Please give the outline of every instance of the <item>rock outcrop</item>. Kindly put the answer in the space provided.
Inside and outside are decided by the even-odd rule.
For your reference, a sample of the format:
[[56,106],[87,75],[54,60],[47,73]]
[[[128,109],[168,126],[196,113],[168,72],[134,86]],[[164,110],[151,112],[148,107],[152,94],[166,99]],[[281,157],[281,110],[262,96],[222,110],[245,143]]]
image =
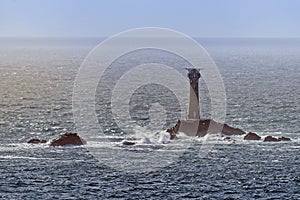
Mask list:
[[279,137],[278,139],[281,141],[291,141],[291,139],[286,137]]
[[264,138],[264,142],[276,142],[280,140],[276,138],[271,136],[267,136]]
[[174,127],[172,127],[166,130],[170,135],[170,139],[173,140],[173,139],[177,139],[176,133],[177,134],[178,133],[181,122],[182,121],[178,120]]
[[167,131],[170,135],[170,139],[175,139],[178,132],[182,132],[188,136],[196,136],[201,137],[206,135],[207,134],[212,134],[221,133],[225,135],[242,135],[247,133],[241,130],[242,129],[234,128],[226,124],[219,123],[211,119],[190,119],[188,120],[178,120],[175,126],[168,129],[167,130]]
[[287,141],[291,141],[291,139],[286,137],[280,137],[278,138],[270,136],[266,136],[264,140],[264,142],[272,142]]
[[47,141],[46,140],[38,139],[31,139],[26,143],[33,144],[37,144],[46,143]]
[[[177,138],[178,131],[179,132],[181,132],[189,136],[203,137],[207,134],[212,134],[221,133],[228,136],[235,135],[242,135],[247,134],[244,136],[244,140],[260,140],[261,138],[258,134],[251,132],[247,133],[240,129],[236,128],[234,128],[226,124],[219,123],[211,119],[203,119],[198,120],[194,119],[189,119],[191,120],[178,120],[176,124],[172,127],[166,130],[170,135],[170,139],[172,140]],[[268,136],[264,138],[264,142],[270,142],[287,141],[291,141],[291,139],[286,137],[280,137],[278,138],[270,136]]]
[[86,144],[86,141],[80,137],[79,137],[77,133],[73,133],[69,132],[61,135],[57,138],[53,139],[50,143],[50,146],[57,146],[74,145],[82,145]]
[[260,136],[255,133],[251,132],[249,132],[249,134],[248,132],[246,136],[245,134],[244,140],[259,140],[262,138]]

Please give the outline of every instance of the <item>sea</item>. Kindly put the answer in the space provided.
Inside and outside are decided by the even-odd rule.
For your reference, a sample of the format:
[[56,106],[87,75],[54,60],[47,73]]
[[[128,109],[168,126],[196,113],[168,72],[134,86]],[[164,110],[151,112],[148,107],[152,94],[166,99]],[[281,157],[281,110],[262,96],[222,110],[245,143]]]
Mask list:
[[[100,129],[86,126],[85,130],[93,129],[93,138],[76,126],[75,113],[81,108],[74,106],[74,89],[80,68],[91,51],[106,38],[0,38],[0,199],[239,199],[300,199],[300,38],[195,38],[206,50],[217,67],[222,79],[226,96],[226,108],[225,123],[248,132],[254,132],[261,136],[262,140],[256,141],[245,141],[242,136],[233,136],[228,140],[221,134],[199,138],[186,136],[180,133],[177,140],[170,141],[165,132],[166,128],[174,126],[181,115],[180,101],[170,87],[160,84],[139,85],[130,95],[130,103],[124,101],[130,112],[126,119],[113,114],[118,111],[118,106],[112,107],[113,88],[118,85],[129,92],[132,88],[131,83],[122,78],[131,67],[148,62],[165,63],[185,76],[187,63],[162,50],[146,49],[120,56],[105,72],[94,91],[95,99],[92,105]],[[49,147],[49,141],[66,132],[76,132],[87,141],[87,145],[79,146]],[[210,119],[212,109],[209,91],[204,80],[200,79],[200,101],[201,117]],[[292,141],[282,142],[263,142],[264,137],[269,135],[276,137],[289,137]],[[48,144],[28,144],[27,141],[33,138],[46,139]],[[175,82],[180,81],[170,73],[163,75]],[[135,146],[125,146],[121,144],[125,141],[137,142]],[[188,101],[188,90],[181,96]],[[85,117],[84,121],[93,121],[89,117]],[[160,75],[160,70],[152,73]],[[145,73],[144,79],[150,74]]]

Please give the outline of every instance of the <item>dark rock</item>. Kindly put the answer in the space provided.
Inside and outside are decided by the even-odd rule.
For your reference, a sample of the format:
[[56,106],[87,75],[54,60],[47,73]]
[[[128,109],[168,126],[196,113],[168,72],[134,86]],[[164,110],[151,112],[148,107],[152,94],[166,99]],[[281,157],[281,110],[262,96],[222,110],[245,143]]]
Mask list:
[[291,139],[286,137],[279,137],[278,140],[283,141],[291,141]]
[[[228,135],[243,135],[247,133],[242,130],[241,129],[232,127],[226,124],[224,124],[222,131],[223,134]],[[216,121],[215,123],[217,123]]]
[[291,139],[286,137],[282,137],[276,138],[271,136],[267,136],[266,138],[265,136],[264,142],[271,142],[286,141],[291,141]]
[[276,142],[281,141],[279,139],[271,136],[267,136],[264,138],[264,142]]
[[123,145],[131,146],[136,144],[136,142],[126,141],[127,140],[123,141],[122,142]]
[[227,141],[234,143],[235,143],[236,140],[232,139],[234,138],[229,137],[225,137],[224,140]]
[[181,122],[182,121],[178,120],[175,126],[170,128],[166,130],[170,135],[170,140],[177,139],[177,136],[176,135],[178,132]]
[[38,139],[30,139],[27,143],[31,144],[35,144],[46,143],[47,141],[46,140]]
[[59,137],[54,139],[50,142],[50,146],[57,146],[74,145],[83,145],[87,142],[80,137],[79,137],[77,133],[66,133],[59,136]]
[[247,133],[241,130],[242,129],[234,128],[226,124],[219,123],[211,119],[189,119],[187,120],[178,120],[175,126],[168,129],[167,130],[168,133],[170,133],[170,138],[171,140],[176,138],[176,133],[181,132],[187,135],[188,136],[196,136],[201,137],[206,135],[207,134],[214,134],[221,133],[225,135],[242,135]]
[[247,133],[247,134],[244,138],[244,140],[259,140],[262,138],[260,136],[255,133],[251,132]]

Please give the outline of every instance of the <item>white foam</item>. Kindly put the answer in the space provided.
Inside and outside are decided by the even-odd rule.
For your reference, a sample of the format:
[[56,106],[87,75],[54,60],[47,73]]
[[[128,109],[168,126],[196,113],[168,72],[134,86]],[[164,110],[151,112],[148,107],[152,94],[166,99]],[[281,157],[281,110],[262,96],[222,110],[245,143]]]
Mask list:
[[150,139],[151,138],[149,138],[145,136],[144,135],[144,139],[143,137],[140,141],[137,142],[140,144],[153,144]]
[[159,137],[158,142],[160,144],[165,144],[170,143],[170,137],[169,133],[166,132],[166,131],[162,131],[159,133]]
[[5,156],[0,156],[0,158],[7,159],[20,159],[35,160],[50,160],[53,158],[39,158],[35,157],[21,156],[12,156],[9,155]]

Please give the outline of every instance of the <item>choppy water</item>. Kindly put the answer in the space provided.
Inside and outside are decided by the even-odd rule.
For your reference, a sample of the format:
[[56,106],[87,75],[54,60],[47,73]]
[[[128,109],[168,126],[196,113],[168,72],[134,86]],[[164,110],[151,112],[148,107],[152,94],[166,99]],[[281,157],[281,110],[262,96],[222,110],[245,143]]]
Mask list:
[[[299,138],[300,134],[299,121],[300,105],[300,40],[216,40],[210,39],[200,40],[215,61],[222,75],[227,95],[227,108],[226,123],[262,135],[285,136],[293,138],[292,142],[268,143],[248,141],[243,141],[241,137],[235,137],[236,143],[225,141],[220,137],[214,137],[207,141],[202,138],[189,138],[182,136],[180,140],[170,141],[160,138],[160,129],[150,135],[142,130],[136,130],[144,135],[150,142],[144,139],[138,134],[127,134],[119,130],[113,122],[107,121],[102,124],[105,128],[105,145],[101,146],[103,160],[97,160],[92,150],[96,146],[92,141],[84,147],[63,147],[53,148],[46,145],[30,145],[25,142],[31,138],[41,138],[49,140],[66,131],[74,131],[72,104],[73,83],[80,65],[87,53],[97,44],[98,40],[57,40],[37,41],[0,39],[0,135],[0,199],[54,199],[96,199],[114,198],[133,199],[202,199],[300,199],[300,158],[299,154],[300,142]],[[143,163],[133,163],[125,156],[118,162],[108,157],[114,158],[114,152],[121,152],[126,156],[148,158],[158,166],[155,170],[147,170],[142,173],[134,173],[123,170],[128,164],[144,166]],[[107,119],[106,107],[108,102],[100,96],[101,87],[99,87],[96,99],[98,120]],[[202,114],[209,117],[209,106],[206,89],[203,85],[200,92],[203,107]],[[134,117],[142,119],[137,123],[148,123],[148,116],[143,114],[143,105],[138,104],[131,109],[136,110]],[[118,143],[125,139],[139,141],[138,147],[123,147]],[[169,114],[165,126],[175,125],[177,114]],[[152,95],[149,101],[153,103],[156,98],[162,99],[159,92]],[[137,102],[145,98],[144,93],[135,96]],[[158,58],[157,52],[149,52],[145,55],[154,55]],[[114,65],[123,67],[121,60]],[[173,155],[171,160],[164,155]],[[106,164],[111,161],[111,165]]]

